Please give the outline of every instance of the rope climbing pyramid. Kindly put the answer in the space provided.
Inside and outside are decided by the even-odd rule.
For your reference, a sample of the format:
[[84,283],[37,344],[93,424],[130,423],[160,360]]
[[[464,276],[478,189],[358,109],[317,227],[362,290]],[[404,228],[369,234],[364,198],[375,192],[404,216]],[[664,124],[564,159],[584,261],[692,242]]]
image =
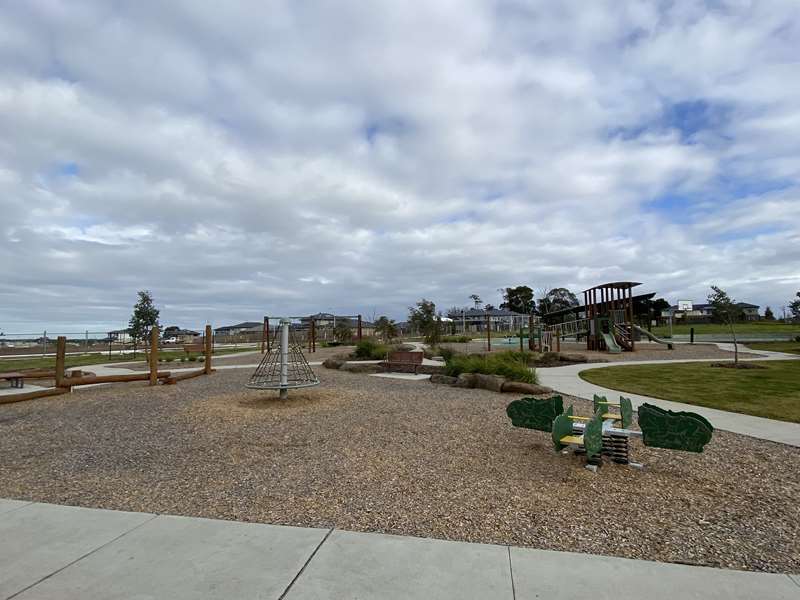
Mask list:
[[319,380],[308,363],[299,345],[290,330],[290,319],[281,319],[279,328],[275,333],[271,349],[263,358],[245,387],[256,389],[279,389],[281,399],[288,398],[288,390],[319,385]]

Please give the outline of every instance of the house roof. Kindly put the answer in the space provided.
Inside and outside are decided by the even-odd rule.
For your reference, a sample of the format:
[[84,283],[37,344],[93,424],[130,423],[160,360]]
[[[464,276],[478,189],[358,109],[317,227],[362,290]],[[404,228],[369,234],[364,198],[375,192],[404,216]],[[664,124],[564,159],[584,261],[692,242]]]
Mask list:
[[244,322],[239,324],[220,327],[215,329],[215,331],[223,331],[237,329],[253,329],[261,327],[263,324],[259,322]]
[[488,310],[476,309],[471,309],[460,312],[452,312],[447,315],[457,320],[463,316],[467,318],[477,318],[479,317],[484,318],[488,315],[494,317],[528,316],[524,314],[515,311],[493,308]]
[[110,331],[109,333],[114,334],[130,333],[130,329],[128,328],[124,329],[122,329]]

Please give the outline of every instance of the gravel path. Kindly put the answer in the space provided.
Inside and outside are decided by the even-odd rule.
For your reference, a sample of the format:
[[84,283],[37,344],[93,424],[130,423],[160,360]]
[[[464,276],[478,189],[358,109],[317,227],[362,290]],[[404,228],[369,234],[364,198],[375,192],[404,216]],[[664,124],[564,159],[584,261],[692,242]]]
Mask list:
[[[0,406],[0,497],[125,510],[155,512],[294,525],[327,527],[586,552],[750,570],[800,573],[800,526],[797,503],[800,494],[799,449],[718,431],[702,455],[644,448],[634,440],[633,458],[646,464],[644,471],[606,463],[597,474],[584,469],[580,456],[554,454],[547,434],[511,427],[504,410],[512,395],[356,375],[318,368],[323,386],[290,394],[289,402],[277,401],[276,394],[242,389],[249,372],[233,370],[157,388],[128,384],[85,389],[68,396]],[[589,414],[589,403],[574,399],[578,414]]]

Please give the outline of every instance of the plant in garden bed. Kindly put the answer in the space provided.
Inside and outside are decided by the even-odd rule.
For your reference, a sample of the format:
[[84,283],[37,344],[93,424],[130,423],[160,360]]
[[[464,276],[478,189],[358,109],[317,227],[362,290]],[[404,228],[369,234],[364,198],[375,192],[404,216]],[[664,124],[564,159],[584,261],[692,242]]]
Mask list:
[[513,351],[483,355],[479,354],[457,354],[452,356],[446,361],[445,374],[456,377],[462,373],[478,373],[502,376],[509,380],[530,383],[536,383],[536,375],[528,366],[530,358],[529,353]]
[[372,338],[366,338],[356,344],[356,348],[351,357],[355,359],[368,360],[380,360],[385,359],[387,354],[392,351],[398,348],[391,345],[383,344]]

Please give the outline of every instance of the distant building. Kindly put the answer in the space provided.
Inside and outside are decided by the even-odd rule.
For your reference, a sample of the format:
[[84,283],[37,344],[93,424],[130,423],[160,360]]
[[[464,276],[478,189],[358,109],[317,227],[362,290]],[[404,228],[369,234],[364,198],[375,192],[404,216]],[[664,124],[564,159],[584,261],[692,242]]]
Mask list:
[[263,326],[263,322],[243,322],[238,324],[220,327],[215,329],[214,333],[218,335],[235,335],[255,333],[261,333]]
[[466,329],[466,331],[478,332],[486,330],[488,321],[492,331],[509,331],[518,329],[527,326],[529,317],[528,315],[509,310],[493,308],[488,310],[478,309],[468,309],[448,313],[448,316],[457,326],[464,325],[458,329]]
[[202,336],[199,332],[182,328],[175,326],[171,326],[164,329],[162,335],[163,339],[168,339],[175,338],[178,343],[192,343],[196,338]]
[[[669,309],[662,312],[662,317],[669,317],[671,313],[674,320],[678,321],[682,320],[696,322],[707,322],[711,320],[713,316],[714,308],[711,304],[705,303],[692,304],[692,311],[680,311],[678,305],[673,305]],[[735,304],[742,311],[742,320],[749,321],[756,321],[760,319],[759,310],[760,306],[744,302],[740,302]]]
[[113,342],[122,343],[128,343],[132,341],[130,329],[126,328],[109,332],[109,341]]

